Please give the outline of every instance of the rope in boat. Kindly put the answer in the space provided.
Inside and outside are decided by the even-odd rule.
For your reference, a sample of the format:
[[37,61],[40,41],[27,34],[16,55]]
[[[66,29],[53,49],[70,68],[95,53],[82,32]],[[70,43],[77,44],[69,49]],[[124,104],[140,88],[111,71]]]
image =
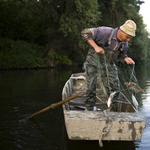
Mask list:
[[106,56],[104,54],[104,61],[106,69],[107,78],[109,93],[111,91],[110,88],[109,77],[108,66],[106,62]]
[[95,53],[94,56],[96,57],[97,65],[97,69],[98,67],[97,71],[98,71],[99,82],[101,85],[101,89],[104,93],[103,94],[107,96],[108,99],[108,93],[107,95],[106,89],[103,83],[101,75],[102,75],[102,72],[100,72],[104,69],[103,68],[99,60],[100,60],[99,57],[100,57],[99,54]]
[[99,138],[99,146],[102,147],[103,147],[103,142],[102,144],[103,137],[107,135],[108,134],[110,130],[112,125],[112,121],[110,117],[107,115],[106,110],[103,111],[105,117],[108,119],[109,123],[109,124],[105,130],[103,131],[102,132]]

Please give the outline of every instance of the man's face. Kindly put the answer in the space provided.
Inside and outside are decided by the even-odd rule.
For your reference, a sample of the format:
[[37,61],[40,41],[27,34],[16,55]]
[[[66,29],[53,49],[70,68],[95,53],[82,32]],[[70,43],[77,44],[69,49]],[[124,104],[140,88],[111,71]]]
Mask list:
[[124,42],[128,41],[133,37],[127,34],[123,31],[121,29],[121,32],[120,41]]

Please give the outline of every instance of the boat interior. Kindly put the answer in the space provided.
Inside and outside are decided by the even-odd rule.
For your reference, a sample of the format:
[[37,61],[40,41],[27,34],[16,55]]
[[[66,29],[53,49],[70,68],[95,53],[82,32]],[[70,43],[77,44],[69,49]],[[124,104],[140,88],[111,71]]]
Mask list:
[[[119,101],[115,102],[114,98],[113,100],[112,98],[112,102],[109,108],[108,109],[107,102],[109,97],[105,95],[99,94],[99,89],[97,89],[96,92],[96,101],[95,106],[91,107],[87,107],[84,102],[85,102],[86,98],[84,94],[82,97],[78,97],[65,103],[64,106],[66,110],[71,111],[100,111],[109,110],[115,112],[129,112],[134,113],[132,112],[137,112],[135,107],[133,106],[132,101],[128,100],[125,95],[121,92],[119,92]],[[78,74],[73,74],[70,78],[66,83],[63,89],[62,96],[62,100],[64,100],[69,97],[78,93],[85,89],[85,77],[84,73],[76,73]]]

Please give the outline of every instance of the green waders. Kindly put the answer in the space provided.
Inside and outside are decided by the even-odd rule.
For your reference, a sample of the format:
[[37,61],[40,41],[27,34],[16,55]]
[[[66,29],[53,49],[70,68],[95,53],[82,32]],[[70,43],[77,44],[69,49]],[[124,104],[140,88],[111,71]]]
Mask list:
[[[117,68],[114,62],[114,60],[116,60],[119,54],[119,51],[116,51],[108,49],[105,47],[103,47],[104,51],[105,51],[105,55],[97,54],[93,48],[91,46],[88,52],[87,57],[87,58],[85,62],[86,83],[86,88],[87,90],[86,95],[86,99],[85,104],[93,106],[95,104],[96,100],[96,89],[97,77],[99,77],[99,86],[101,94],[107,96],[108,98],[110,94],[115,91],[120,91],[119,79],[118,78]],[[115,99],[119,99],[119,94],[117,95]]]

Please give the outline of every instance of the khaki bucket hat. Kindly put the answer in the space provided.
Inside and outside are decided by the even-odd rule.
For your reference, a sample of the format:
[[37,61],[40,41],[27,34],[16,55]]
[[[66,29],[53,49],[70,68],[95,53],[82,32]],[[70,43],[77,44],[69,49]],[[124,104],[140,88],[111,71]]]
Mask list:
[[120,29],[125,32],[125,33],[134,37],[135,36],[136,26],[135,22],[131,20],[127,20],[121,27],[120,25]]

